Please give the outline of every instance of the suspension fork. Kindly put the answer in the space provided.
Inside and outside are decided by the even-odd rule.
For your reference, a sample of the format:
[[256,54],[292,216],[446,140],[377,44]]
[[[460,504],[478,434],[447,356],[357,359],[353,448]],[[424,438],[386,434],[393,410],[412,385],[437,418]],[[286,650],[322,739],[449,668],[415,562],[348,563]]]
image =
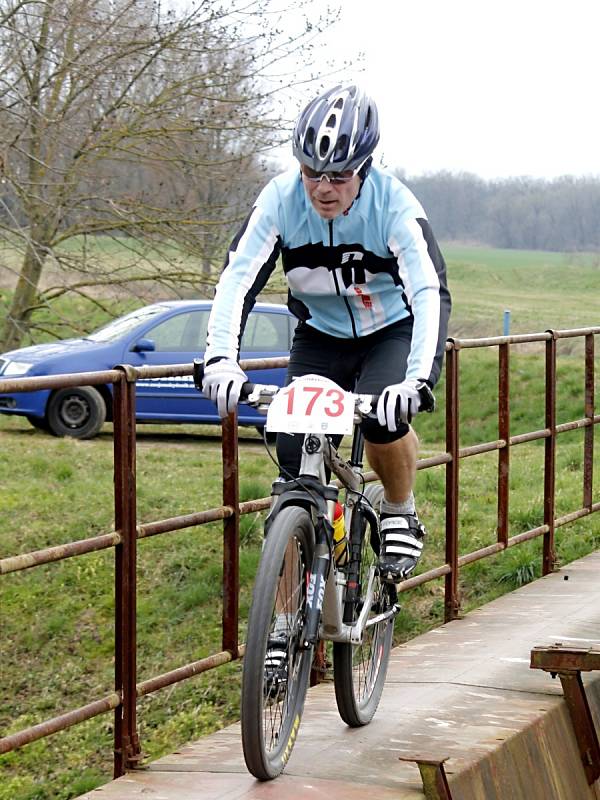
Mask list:
[[320,624],[326,585],[331,567],[333,530],[327,530],[332,527],[326,517],[321,515],[317,520],[316,531],[316,541],[314,554],[310,571],[308,575],[307,596],[307,611],[305,625],[302,639],[303,647],[308,648],[316,645],[319,637],[319,628]]

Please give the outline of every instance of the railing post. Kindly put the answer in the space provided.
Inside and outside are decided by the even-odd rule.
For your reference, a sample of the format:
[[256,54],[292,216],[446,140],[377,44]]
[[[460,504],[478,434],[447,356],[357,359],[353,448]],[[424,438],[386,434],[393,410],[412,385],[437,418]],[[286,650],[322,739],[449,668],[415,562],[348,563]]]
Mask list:
[[497,541],[507,548],[508,543],[509,513],[509,503],[510,433],[510,406],[509,343],[499,344],[498,408],[498,436],[506,443],[498,451],[498,478],[497,533]]
[[233,413],[223,420],[222,427],[223,496],[223,505],[231,507],[234,511],[233,515],[224,518],[223,525],[224,540],[223,547],[223,621],[222,649],[232,653],[233,658],[238,658],[239,570],[239,483],[237,414]]
[[446,622],[458,617],[460,609],[458,590],[458,505],[459,469],[459,351],[454,342],[450,340],[451,346],[446,359],[446,449],[451,458],[446,467],[446,563],[450,565],[451,571],[445,577],[445,612],[444,617]]
[[593,648],[564,647],[561,643],[553,646],[535,647],[531,652],[530,668],[541,669],[551,674],[554,679],[558,674],[576,738],[584,771],[589,785],[592,786],[600,777],[600,742],[581,675],[581,671],[589,671],[600,668],[600,651]]
[[444,762],[448,760],[447,757],[441,759],[437,758],[417,757],[400,757],[399,760],[405,762],[416,762],[420,772],[425,800],[452,800],[452,796],[444,766]]
[[115,528],[121,535],[121,543],[115,546],[115,690],[121,694],[121,705],[115,709],[114,742],[114,776],[118,777],[136,766],[140,758],[140,744],[137,730],[136,709],[136,481],[135,382],[135,374],[127,366],[118,368],[123,370],[123,378],[113,384],[114,470]]
[[555,523],[555,485],[556,451],[556,363],[557,340],[554,331],[549,330],[550,338],[546,342],[545,373],[545,427],[550,431],[550,435],[545,439],[544,480],[544,524],[549,527],[543,538],[543,555],[542,574],[546,575],[554,571],[556,566],[556,561],[554,541]]
[[592,504],[594,432],[594,406],[595,402],[594,391],[594,334],[588,334],[585,338],[585,380],[584,415],[590,422],[584,433],[583,493],[583,506],[591,512]]

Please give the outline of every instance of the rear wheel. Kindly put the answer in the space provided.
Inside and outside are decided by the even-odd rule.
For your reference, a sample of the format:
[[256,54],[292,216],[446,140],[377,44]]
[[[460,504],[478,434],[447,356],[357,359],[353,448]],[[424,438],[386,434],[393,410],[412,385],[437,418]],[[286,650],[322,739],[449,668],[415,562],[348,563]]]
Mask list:
[[47,417],[49,431],[56,436],[68,436],[83,439],[92,438],[97,435],[106,419],[106,404],[100,392],[93,387],[72,387],[58,390],[52,395],[48,404]]
[[[393,610],[396,600],[395,586],[381,582],[376,572],[377,555],[379,550],[378,532],[376,528],[367,531],[367,521],[358,509],[358,517],[354,524],[358,525],[362,538],[360,550],[361,558],[357,576],[359,589],[355,600],[347,601],[344,613],[347,625],[355,621],[368,601],[367,590],[370,572],[375,569],[372,599],[362,642],[357,645],[346,643],[334,643],[333,649],[335,694],[340,716],[350,727],[360,727],[370,722],[378,706],[385,681],[393,635]],[[375,508],[378,495],[377,486],[370,493],[369,488],[365,494]],[[380,616],[388,614],[386,618],[376,621]]]
[[241,708],[242,741],[245,760],[249,771],[260,780],[270,780],[280,774],[288,760],[295,742],[309,682],[313,648],[302,649],[301,636],[305,620],[307,576],[310,569],[314,547],[314,530],[310,516],[304,509],[289,507],[283,509],[274,520],[266,538],[256,579],[252,604],[249,616],[246,648],[243,665]]

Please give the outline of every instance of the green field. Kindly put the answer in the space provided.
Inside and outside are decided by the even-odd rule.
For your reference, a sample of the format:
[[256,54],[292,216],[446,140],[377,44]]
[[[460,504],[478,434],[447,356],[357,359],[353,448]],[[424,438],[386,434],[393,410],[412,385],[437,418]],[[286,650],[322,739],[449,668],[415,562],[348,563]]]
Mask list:
[[[442,248],[448,265],[448,280],[453,299],[453,309],[449,334],[456,337],[500,336],[503,331],[503,314],[506,309],[511,310],[511,333],[527,333],[600,324],[600,253],[553,253],[538,251],[502,250],[485,247],[468,247],[442,242]],[[109,299],[102,295],[102,287],[89,289],[94,302],[81,296],[62,296],[43,305],[35,315],[36,329],[23,345],[90,331],[114,316],[154,300],[175,296],[164,287],[137,282],[128,290],[121,289],[112,293]],[[176,253],[171,246],[142,251],[139,244],[133,246],[108,237],[87,237],[85,244],[88,261],[98,269],[103,265],[128,274],[138,274],[140,264],[151,263],[155,269],[169,271],[175,266],[188,271],[198,268],[192,257]],[[0,242],[0,322],[6,311],[14,282],[14,271],[18,266],[18,254],[13,246]],[[286,294],[281,273],[277,269],[261,298],[275,302],[283,302]],[[82,247],[83,242],[76,240],[63,244],[65,254]],[[197,296],[212,296],[212,288],[199,281]],[[182,296],[190,297],[195,295],[189,286],[181,286]],[[73,281],[86,276],[73,272]],[[43,286],[53,285],[49,277]]]
[[[106,551],[2,577],[2,626],[0,642],[3,685],[0,706],[0,727],[6,735],[112,692],[113,556]],[[112,524],[113,490],[111,425],[93,441],[57,440],[31,428],[27,421],[0,417],[0,473],[3,477],[0,558],[110,531]],[[600,269],[568,255],[503,252],[446,246],[451,288],[455,297],[454,334],[465,337],[501,334],[503,308],[512,308],[514,332],[600,325]],[[220,651],[221,526],[214,524],[143,540],[139,542],[138,681]],[[143,523],[220,505],[220,443],[217,428],[138,425],[138,519]],[[112,717],[109,713],[0,758],[0,800],[67,800],[111,778]],[[152,759],[237,718],[240,664],[234,664],[148,696],[139,703],[140,735],[145,756]],[[459,516],[461,554],[495,542],[497,453],[461,460]],[[461,352],[461,446],[497,439],[496,356],[478,349]],[[541,540],[536,540],[462,569],[460,583],[465,611],[540,575]],[[541,524],[543,517],[543,443],[529,443],[511,449],[510,536]],[[511,417],[513,434],[544,428],[543,352],[520,347],[511,358]],[[417,493],[420,513],[429,531],[422,571],[444,562],[444,466],[418,472]],[[561,435],[557,455],[557,516],[581,506],[583,431]],[[443,581],[436,581],[407,594],[396,629],[399,642],[443,621]],[[559,343],[557,421],[561,422],[583,416],[581,355],[566,341]],[[254,431],[242,431],[240,457],[242,500],[267,495],[274,469]],[[600,547],[600,513],[557,530],[557,553],[562,564]],[[262,539],[260,514],[242,518],[241,615],[245,618]],[[424,458],[444,450],[444,381],[437,389],[439,412],[416,420]],[[600,499],[600,434],[596,432],[594,500]],[[600,397],[600,358],[597,354],[596,397]]]
[[463,248],[448,243],[442,247],[447,261],[449,285],[453,296],[453,311],[450,334],[457,337],[482,337],[503,335],[503,310],[511,310],[511,333],[530,333],[553,329],[566,329],[600,324],[600,254],[566,254],[535,251],[502,250],[480,247]]

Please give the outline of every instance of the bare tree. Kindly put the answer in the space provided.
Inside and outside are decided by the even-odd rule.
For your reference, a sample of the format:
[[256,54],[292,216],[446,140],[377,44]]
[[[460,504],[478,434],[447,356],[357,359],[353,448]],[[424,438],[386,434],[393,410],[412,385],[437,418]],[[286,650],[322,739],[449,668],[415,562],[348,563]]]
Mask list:
[[[29,328],[35,308],[69,290],[91,295],[97,285],[130,286],[155,280],[173,291],[200,291],[211,279],[211,265],[222,248],[222,234],[260,183],[261,156],[282,141],[283,127],[271,98],[287,81],[298,80],[294,73],[285,74],[284,64],[298,52],[308,53],[320,25],[305,25],[291,34],[278,27],[281,17],[272,0],[229,0],[226,4],[199,0],[182,13],[155,0],[0,0],[0,236],[23,251],[16,286],[0,338],[1,350],[18,346]],[[85,246],[92,238],[117,239],[130,256],[108,271],[98,247]],[[59,278],[41,294],[41,278],[50,265]],[[70,285],[62,276],[69,268]]]

